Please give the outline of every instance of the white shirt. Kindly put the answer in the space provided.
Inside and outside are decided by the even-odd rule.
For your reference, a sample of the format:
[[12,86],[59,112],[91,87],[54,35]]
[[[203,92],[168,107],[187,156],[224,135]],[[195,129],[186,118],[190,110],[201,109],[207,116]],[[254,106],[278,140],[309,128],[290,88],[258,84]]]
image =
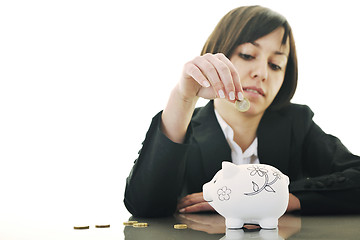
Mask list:
[[229,145],[231,149],[231,153],[232,161],[233,163],[238,165],[243,164],[259,164],[258,154],[257,153],[258,141],[257,136],[254,140],[250,146],[243,152],[241,148],[234,140],[234,134],[233,130],[223,119],[218,112],[217,112],[214,108],[216,117],[222,130]]

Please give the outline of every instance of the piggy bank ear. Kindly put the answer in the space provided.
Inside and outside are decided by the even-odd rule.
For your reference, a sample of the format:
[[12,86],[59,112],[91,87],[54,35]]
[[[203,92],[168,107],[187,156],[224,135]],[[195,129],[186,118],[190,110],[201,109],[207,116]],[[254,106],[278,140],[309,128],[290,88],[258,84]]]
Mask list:
[[236,165],[230,162],[225,161],[223,162],[222,163],[223,178],[225,179],[228,178],[232,178],[234,176],[238,173],[239,169]]

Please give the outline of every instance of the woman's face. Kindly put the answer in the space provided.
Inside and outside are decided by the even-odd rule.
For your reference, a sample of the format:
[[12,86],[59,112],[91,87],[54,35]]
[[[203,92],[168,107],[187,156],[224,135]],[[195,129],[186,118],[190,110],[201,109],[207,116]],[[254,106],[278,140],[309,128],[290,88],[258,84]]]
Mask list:
[[270,105],[279,91],[284,80],[285,73],[289,52],[289,41],[287,40],[286,44],[282,46],[282,40],[284,32],[284,28],[280,27],[269,34],[262,37],[250,43],[245,43],[238,46],[230,58],[231,61],[237,70],[239,74],[245,97],[249,99],[251,103],[251,107],[247,113],[252,114],[263,114]]

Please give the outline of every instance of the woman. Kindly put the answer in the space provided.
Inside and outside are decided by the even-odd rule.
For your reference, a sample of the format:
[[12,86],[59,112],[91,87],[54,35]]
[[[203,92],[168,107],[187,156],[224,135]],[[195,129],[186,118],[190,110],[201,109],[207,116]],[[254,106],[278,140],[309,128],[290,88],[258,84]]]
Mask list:
[[[274,166],[290,177],[288,212],[299,210],[305,214],[330,213],[345,213],[360,212],[360,158],[350,153],[337,138],[324,133],[312,120],[313,113],[307,106],[290,103],[297,85],[297,61],[294,41],[291,29],[285,18],[269,9],[257,6],[235,8],[222,18],[205,44],[200,56],[185,64],[180,80],[171,93],[166,108],[154,117],[141,150],[127,181],[124,203],[132,215],[150,217],[172,215],[176,210],[183,213],[213,210],[209,204],[202,199],[202,185],[210,180],[221,167],[222,161],[231,161],[237,164],[252,163],[262,163]],[[234,107],[235,101],[244,101],[245,96],[251,103],[249,111],[241,112]],[[212,100],[204,107],[194,109],[199,97]]]

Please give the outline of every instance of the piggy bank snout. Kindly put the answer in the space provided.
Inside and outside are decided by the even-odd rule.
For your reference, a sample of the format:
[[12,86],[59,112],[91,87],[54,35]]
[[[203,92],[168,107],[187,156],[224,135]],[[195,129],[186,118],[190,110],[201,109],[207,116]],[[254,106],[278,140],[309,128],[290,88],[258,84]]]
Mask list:
[[211,194],[210,195],[210,190],[211,188],[210,183],[207,183],[203,185],[203,197],[205,201],[212,201]]

